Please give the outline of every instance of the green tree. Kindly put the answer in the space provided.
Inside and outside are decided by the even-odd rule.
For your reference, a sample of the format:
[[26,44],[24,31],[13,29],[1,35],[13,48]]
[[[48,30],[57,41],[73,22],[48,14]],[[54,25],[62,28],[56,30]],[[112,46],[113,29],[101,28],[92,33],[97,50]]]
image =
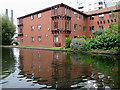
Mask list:
[[[12,41],[12,36],[13,38],[14,34],[16,28],[12,21],[10,20],[8,16],[4,15],[1,15],[0,18],[0,25],[1,23],[0,28],[0,34],[2,35],[2,44],[5,45],[10,45]],[[2,33],[3,34],[1,34],[1,33]],[[0,36],[0,38],[1,38],[1,37]]]

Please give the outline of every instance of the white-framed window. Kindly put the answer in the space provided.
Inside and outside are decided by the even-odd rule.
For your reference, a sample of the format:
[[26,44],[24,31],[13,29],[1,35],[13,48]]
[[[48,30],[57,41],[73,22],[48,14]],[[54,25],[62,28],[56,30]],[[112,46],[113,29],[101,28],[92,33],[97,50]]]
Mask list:
[[39,19],[41,17],[41,13],[39,13],[38,16]]
[[58,36],[56,36],[58,35],[54,36],[54,42],[58,42]]
[[31,15],[31,20],[35,19],[34,18],[34,15]]
[[31,37],[31,41],[34,42],[34,37]]
[[99,15],[99,19],[102,20],[104,19],[104,14],[100,14],[102,15]]
[[91,26],[90,29],[90,31],[93,31],[94,30],[94,26]]
[[74,16],[78,17],[77,16],[77,12],[74,12]]
[[38,30],[41,30],[41,25],[38,25]]
[[79,26],[79,30],[83,29],[82,28],[80,24]]
[[94,16],[90,16],[90,20],[94,20]]
[[40,43],[41,39],[41,36],[38,36],[38,40]]
[[35,30],[34,29],[34,26],[31,26],[31,31]]
[[54,15],[57,15],[58,9],[56,7],[54,10]]

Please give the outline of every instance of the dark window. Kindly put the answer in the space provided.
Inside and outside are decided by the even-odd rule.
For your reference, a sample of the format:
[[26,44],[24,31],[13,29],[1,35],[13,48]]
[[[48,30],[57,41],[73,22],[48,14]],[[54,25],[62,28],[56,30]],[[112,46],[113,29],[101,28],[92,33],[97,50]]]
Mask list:
[[94,26],[91,26],[90,29],[90,31],[94,30]]
[[99,2],[99,5],[103,5],[103,2]]
[[114,19],[114,22],[116,22],[116,19]]
[[74,24],[74,29],[77,29],[77,24]]
[[83,27],[83,31],[86,31],[86,27],[84,25]]
[[23,33],[23,29],[21,27],[20,32],[21,33]]
[[113,22],[112,18],[111,21],[112,22]]
[[90,16],[90,20],[94,20],[94,16]]
[[65,25],[65,29],[67,29],[68,31],[69,27],[69,22],[66,22]]
[[83,16],[84,21],[87,19],[85,18],[87,17]]
[[97,21],[98,26],[99,25],[99,21]]
[[105,20],[103,22],[105,25]]
[[80,20],[82,17],[82,15],[79,15]]
[[99,7],[97,8],[102,9],[104,7]]
[[104,26],[102,25],[98,27],[100,28],[98,29],[104,29]]
[[108,23],[110,23],[109,19],[108,21],[107,19]]
[[54,29],[57,29],[58,27],[58,22],[54,22]]
[[99,22],[102,24],[102,21]]

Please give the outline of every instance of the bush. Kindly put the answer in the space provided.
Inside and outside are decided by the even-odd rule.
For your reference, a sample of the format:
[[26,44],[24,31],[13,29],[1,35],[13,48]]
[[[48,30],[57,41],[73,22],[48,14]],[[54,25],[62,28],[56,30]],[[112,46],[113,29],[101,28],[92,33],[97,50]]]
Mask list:
[[13,41],[15,42],[12,43],[18,45],[18,42]]
[[84,35],[83,35],[79,37],[80,38],[78,39],[83,38],[86,40],[88,38]]
[[70,48],[71,40],[71,38],[67,38],[65,41],[65,48]]
[[104,34],[94,37],[96,38],[91,38],[84,43],[82,44],[81,49],[85,51],[87,51],[93,49],[98,49],[109,50],[115,47],[118,47],[119,43],[118,40],[118,36],[113,34],[104,33]]

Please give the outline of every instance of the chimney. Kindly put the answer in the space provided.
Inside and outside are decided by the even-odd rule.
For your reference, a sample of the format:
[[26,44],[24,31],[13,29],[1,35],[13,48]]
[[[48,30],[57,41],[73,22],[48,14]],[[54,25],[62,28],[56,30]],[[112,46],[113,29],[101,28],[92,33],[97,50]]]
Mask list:
[[8,16],[8,9],[6,9],[6,16]]
[[11,20],[13,23],[13,10],[11,10]]

